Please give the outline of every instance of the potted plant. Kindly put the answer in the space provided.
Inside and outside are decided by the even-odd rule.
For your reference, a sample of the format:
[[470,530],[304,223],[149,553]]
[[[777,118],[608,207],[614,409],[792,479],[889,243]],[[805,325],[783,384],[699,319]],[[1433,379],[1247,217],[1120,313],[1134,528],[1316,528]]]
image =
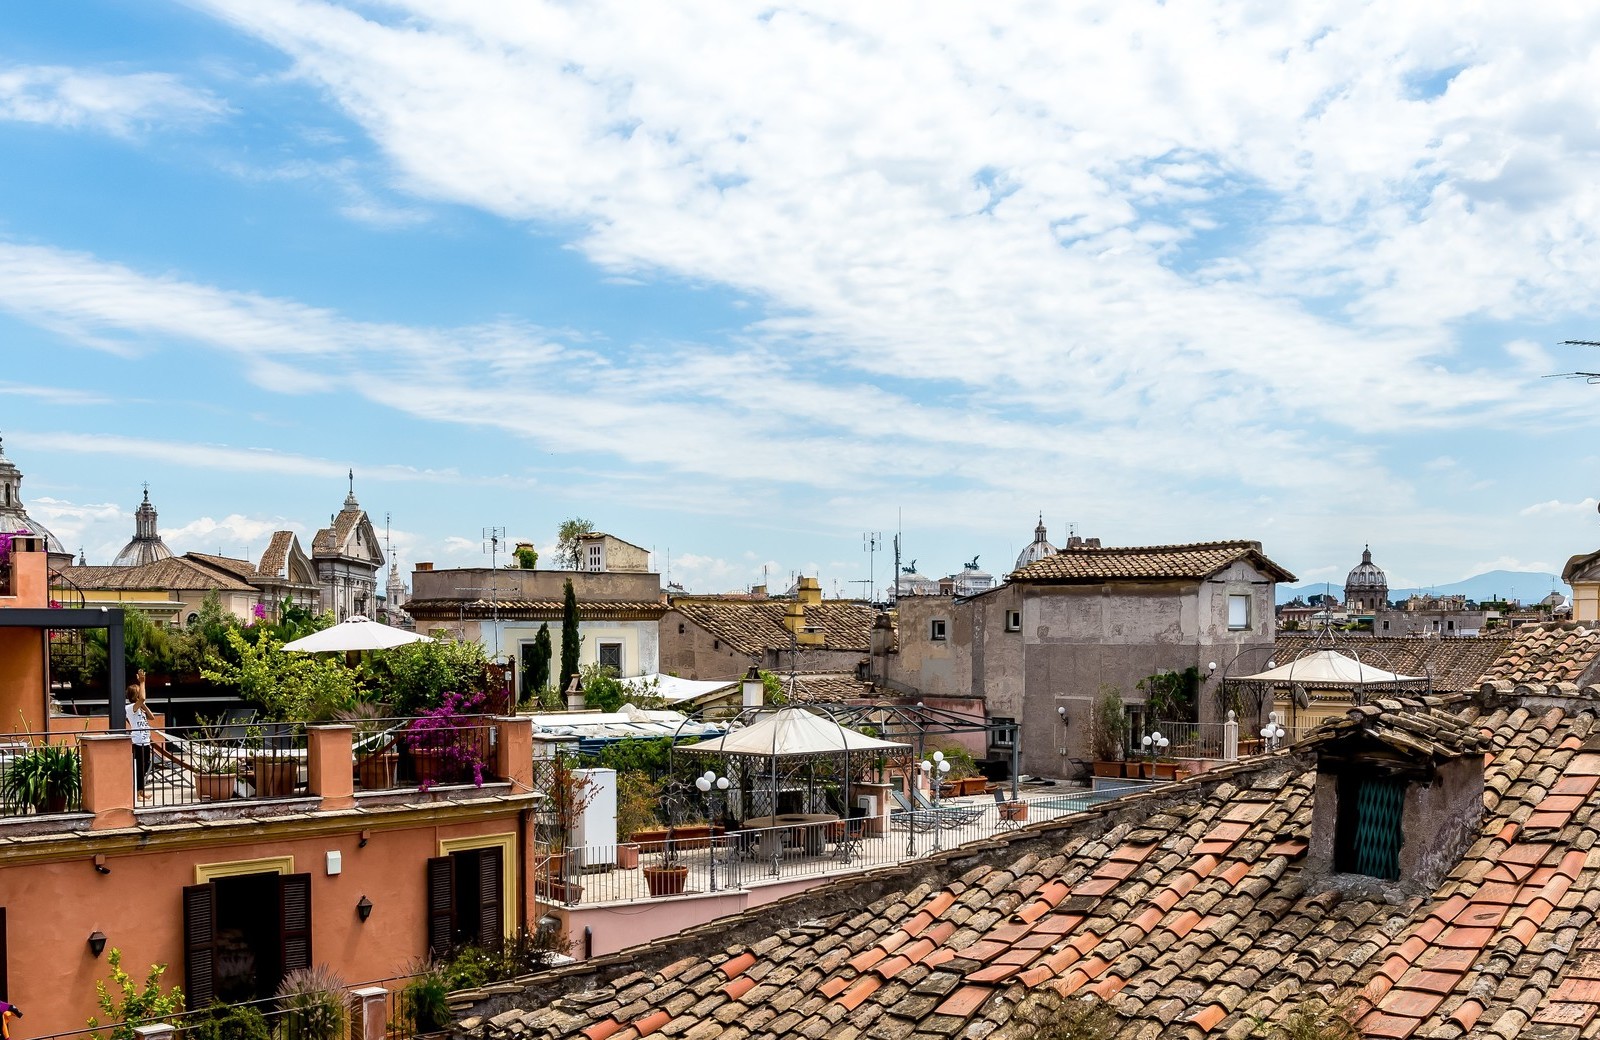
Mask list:
[[443,1032],[450,1026],[452,1019],[448,1005],[449,986],[442,965],[430,964],[402,989],[400,1001],[401,1024],[410,1036],[418,1036]]
[[570,903],[578,902],[582,887],[572,877],[572,860],[570,846],[572,835],[583,812],[595,795],[593,780],[579,770],[577,760],[557,756],[549,760],[545,810],[546,819],[542,828],[546,853],[542,860],[536,864],[536,878],[550,898]]
[[343,980],[324,964],[311,968],[295,970],[285,974],[277,990],[278,1006],[284,1017],[284,1035],[299,1040],[342,1040],[347,1035],[349,1018],[349,991]]
[[667,796],[661,802],[667,818],[666,838],[661,847],[661,856],[659,862],[642,868],[650,896],[657,897],[682,894],[686,886],[688,867],[679,861],[679,851],[676,836],[680,813],[679,802],[676,797]]
[[337,715],[340,721],[351,725],[355,775],[363,790],[384,790],[394,787],[397,781],[398,754],[395,748],[396,742],[386,705],[370,702],[361,702]]
[[215,1000],[205,1013],[184,1030],[191,1040],[272,1040],[272,1034],[265,1017],[258,1008],[248,1005],[229,1005]]
[[280,748],[265,747],[265,733],[261,726],[252,721],[247,724],[244,746],[251,752],[246,758],[249,769],[249,778],[256,796],[265,798],[292,797],[299,782],[301,758]]
[[228,736],[221,718],[210,720],[201,717],[185,750],[194,774],[194,785],[197,798],[207,801],[231,799],[234,795],[238,771],[239,757],[236,742]]
[[1093,707],[1089,740],[1096,776],[1119,777],[1123,775],[1122,759],[1124,755],[1127,723],[1124,705],[1119,691],[1111,683],[1101,686],[1100,696]]
[[486,756],[487,742],[484,738],[484,721],[482,717],[487,694],[481,691],[470,694],[445,693],[437,707],[425,711],[409,724],[402,740],[412,760],[420,788],[425,791],[440,783],[471,783],[481,788],[490,771]]
[[34,812],[64,812],[77,805],[81,791],[81,777],[79,757],[75,748],[62,745],[42,743],[17,756],[5,770],[0,796],[9,811],[19,812],[31,807]]
[[660,787],[643,770],[629,770],[618,773],[617,790],[617,829],[620,841],[617,851],[617,866],[623,869],[635,869],[639,864],[640,844],[633,839],[636,834],[657,826],[659,821],[655,811],[660,795]]

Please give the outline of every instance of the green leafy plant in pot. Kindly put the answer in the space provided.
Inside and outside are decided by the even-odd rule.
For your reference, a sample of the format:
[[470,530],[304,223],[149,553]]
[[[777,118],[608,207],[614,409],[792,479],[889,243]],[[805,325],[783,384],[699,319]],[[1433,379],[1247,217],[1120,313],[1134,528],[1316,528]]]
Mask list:
[[77,807],[81,794],[81,775],[80,762],[76,749],[64,745],[40,744],[17,756],[7,767],[0,785],[0,797],[9,811],[18,812],[31,808],[36,812],[62,812]]

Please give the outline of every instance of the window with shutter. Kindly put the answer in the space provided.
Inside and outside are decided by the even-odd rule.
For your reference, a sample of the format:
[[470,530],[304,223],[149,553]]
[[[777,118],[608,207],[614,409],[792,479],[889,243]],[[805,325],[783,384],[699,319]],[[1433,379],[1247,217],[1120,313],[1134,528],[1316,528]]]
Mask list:
[[479,850],[477,857],[478,875],[478,931],[476,942],[480,947],[490,950],[500,950],[503,944],[503,909],[501,905],[502,879],[502,850],[496,847]]
[[427,860],[427,896],[428,950],[432,955],[440,957],[448,956],[455,943],[455,915],[454,860],[450,855],[440,856]]
[[1387,880],[1397,880],[1400,874],[1399,855],[1404,840],[1401,827],[1406,783],[1400,779],[1359,775],[1352,775],[1341,778],[1337,827],[1336,870]]
[[211,882],[183,888],[183,913],[185,956],[185,983],[184,990],[187,1007],[192,1010],[208,1007],[215,998],[214,972],[216,933],[216,892]]
[[279,876],[279,892],[281,963],[283,973],[310,968],[312,964],[311,933],[311,874],[304,873]]

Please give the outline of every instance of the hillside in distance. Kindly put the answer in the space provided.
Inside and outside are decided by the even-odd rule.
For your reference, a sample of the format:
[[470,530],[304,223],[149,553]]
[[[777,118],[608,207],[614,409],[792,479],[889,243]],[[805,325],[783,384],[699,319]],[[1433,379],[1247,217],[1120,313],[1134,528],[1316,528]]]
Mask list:
[[[1538,601],[1554,590],[1569,598],[1572,590],[1555,574],[1544,572],[1530,572],[1494,570],[1451,583],[1425,587],[1390,588],[1389,595],[1391,601],[1403,599],[1413,594],[1423,593],[1440,596],[1463,595],[1474,602],[1489,599],[1516,599],[1526,604]],[[1299,597],[1304,599],[1312,595],[1327,592],[1343,601],[1343,583],[1310,583],[1298,586],[1278,585],[1277,602],[1281,604]]]

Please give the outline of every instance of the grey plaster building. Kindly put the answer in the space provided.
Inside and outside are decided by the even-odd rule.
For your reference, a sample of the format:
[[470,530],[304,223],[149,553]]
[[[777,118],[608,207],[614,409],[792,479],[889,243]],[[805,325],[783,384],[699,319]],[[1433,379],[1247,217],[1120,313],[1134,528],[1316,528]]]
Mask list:
[[[1013,572],[1004,585],[972,598],[908,598],[899,602],[897,646],[872,656],[872,671],[892,691],[923,697],[982,697],[989,718],[1021,722],[1021,769],[1050,776],[1071,773],[1087,758],[1090,708],[1104,684],[1115,687],[1135,710],[1141,702],[1137,681],[1156,673],[1194,668],[1207,677],[1214,662],[1222,670],[1248,650],[1259,650],[1264,661],[1274,642],[1275,583],[1295,578],[1264,555],[1259,542],[1237,541],[1142,547],[1106,547],[1074,536],[1065,548]],[[1214,681],[1202,681],[1199,703],[1201,721],[1220,719]]]

